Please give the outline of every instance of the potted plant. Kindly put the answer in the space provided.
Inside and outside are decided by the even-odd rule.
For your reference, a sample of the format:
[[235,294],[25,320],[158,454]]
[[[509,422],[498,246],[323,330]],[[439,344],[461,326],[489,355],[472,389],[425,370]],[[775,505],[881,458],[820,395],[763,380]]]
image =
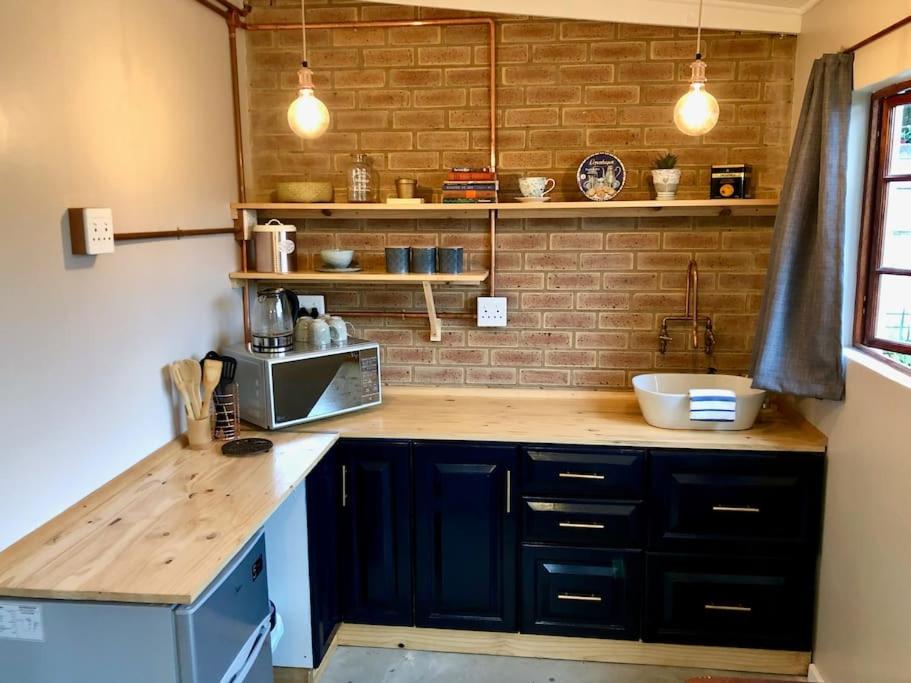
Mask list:
[[681,171],[675,167],[678,159],[675,155],[668,153],[654,161],[655,169],[651,170],[653,182],[656,192],[656,198],[659,200],[675,200],[681,174]]

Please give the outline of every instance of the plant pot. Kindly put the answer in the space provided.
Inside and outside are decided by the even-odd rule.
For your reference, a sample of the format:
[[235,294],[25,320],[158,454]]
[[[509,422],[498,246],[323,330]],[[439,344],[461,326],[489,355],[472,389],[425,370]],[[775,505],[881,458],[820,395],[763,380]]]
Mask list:
[[655,169],[651,170],[653,182],[656,192],[656,198],[659,200],[675,200],[681,174],[681,170],[675,169]]

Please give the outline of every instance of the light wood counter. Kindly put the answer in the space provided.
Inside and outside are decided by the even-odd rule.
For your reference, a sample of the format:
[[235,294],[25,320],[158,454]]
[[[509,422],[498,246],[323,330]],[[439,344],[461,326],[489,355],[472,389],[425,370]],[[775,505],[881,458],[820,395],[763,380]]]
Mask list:
[[219,443],[204,451],[188,450],[176,441],[164,446],[0,554],[0,596],[186,604],[194,601],[339,438],[333,433],[298,434],[274,432],[267,435],[276,445],[271,453],[243,458],[221,456]]
[[[772,411],[765,411],[752,429],[743,431],[705,431],[665,430],[648,425],[642,417],[633,392],[530,390],[424,387],[384,387],[383,405],[316,423],[319,430],[336,431],[343,437],[495,441],[549,444],[610,445],[670,448],[825,452],[826,437],[801,417]],[[315,424],[303,424],[291,430],[315,431]]]

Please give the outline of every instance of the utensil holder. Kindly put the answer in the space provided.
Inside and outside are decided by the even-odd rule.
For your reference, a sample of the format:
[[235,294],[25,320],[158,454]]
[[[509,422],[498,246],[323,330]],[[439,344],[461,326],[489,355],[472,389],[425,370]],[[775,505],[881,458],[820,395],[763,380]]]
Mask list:
[[464,268],[464,251],[463,247],[439,247],[438,252],[439,272],[449,274],[458,274],[463,272]]
[[212,425],[210,415],[199,419],[187,418],[187,428],[186,432],[190,449],[204,450],[212,441]]
[[409,261],[410,249],[407,247],[386,247],[385,254],[386,272],[400,274],[409,272]]
[[213,396],[214,418],[214,439],[219,440],[233,440],[238,437],[239,427],[239,388],[236,383],[232,383],[221,389],[217,388]]

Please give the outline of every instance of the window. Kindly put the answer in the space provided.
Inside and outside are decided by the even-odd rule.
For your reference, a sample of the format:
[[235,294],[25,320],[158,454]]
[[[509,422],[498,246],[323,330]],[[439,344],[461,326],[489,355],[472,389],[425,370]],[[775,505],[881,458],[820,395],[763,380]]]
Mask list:
[[871,131],[865,194],[865,213],[861,247],[860,277],[858,285],[858,314],[855,324],[855,342],[879,351],[898,363],[911,367],[911,80],[874,94],[871,109]]

